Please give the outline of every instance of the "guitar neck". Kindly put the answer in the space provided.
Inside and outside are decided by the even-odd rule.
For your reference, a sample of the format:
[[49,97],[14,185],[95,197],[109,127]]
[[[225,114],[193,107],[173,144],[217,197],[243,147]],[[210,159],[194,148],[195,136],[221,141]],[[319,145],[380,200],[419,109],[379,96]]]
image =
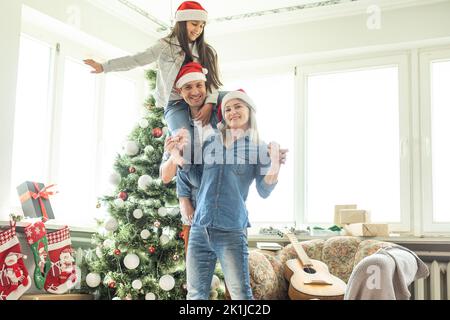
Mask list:
[[292,243],[295,250],[299,259],[304,266],[310,266],[313,264],[304,250],[301,244],[300,244],[294,234],[286,234],[291,243]]

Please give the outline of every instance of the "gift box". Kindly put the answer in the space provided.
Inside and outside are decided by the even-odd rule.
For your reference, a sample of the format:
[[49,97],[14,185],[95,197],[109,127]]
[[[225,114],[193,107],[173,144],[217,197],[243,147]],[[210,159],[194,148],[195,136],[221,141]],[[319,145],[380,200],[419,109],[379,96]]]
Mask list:
[[341,209],[339,211],[337,224],[342,225],[346,224],[359,223],[366,223],[370,222],[369,219],[368,214],[366,210],[354,209]]
[[340,210],[345,209],[357,209],[357,205],[355,204],[346,204],[344,205],[335,205],[334,220],[334,224],[339,225],[340,225]]
[[17,187],[18,192],[22,206],[23,212],[26,217],[37,218],[41,218],[45,221],[56,218],[54,216],[49,197],[55,194],[55,192],[48,190],[55,185],[46,186],[42,183],[27,181]]
[[344,226],[345,231],[351,236],[374,237],[389,237],[389,231],[388,224],[384,224],[362,223],[356,223],[354,224],[349,224]]

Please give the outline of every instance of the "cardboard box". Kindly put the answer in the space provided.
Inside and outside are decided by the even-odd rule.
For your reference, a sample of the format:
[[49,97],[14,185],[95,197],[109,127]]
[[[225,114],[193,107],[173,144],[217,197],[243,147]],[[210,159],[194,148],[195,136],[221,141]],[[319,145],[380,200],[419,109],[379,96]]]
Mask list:
[[345,205],[335,205],[334,222],[334,224],[338,225],[340,224],[339,211],[342,209],[356,209],[357,207],[357,205],[355,204],[349,204]]
[[368,214],[366,210],[350,209],[340,209],[338,215],[338,223],[336,224],[342,225],[346,224],[359,223],[368,223],[369,219]]
[[356,223],[352,224],[344,225],[344,229],[348,234],[352,236],[373,237],[389,237],[389,229],[388,224],[384,224],[362,223]]
[[54,192],[49,190],[52,186],[47,187],[42,183],[27,181],[17,187],[17,191],[22,205],[24,216],[32,218],[36,218],[45,217],[47,220],[56,218],[54,216],[53,210],[51,206],[49,197],[55,194]]

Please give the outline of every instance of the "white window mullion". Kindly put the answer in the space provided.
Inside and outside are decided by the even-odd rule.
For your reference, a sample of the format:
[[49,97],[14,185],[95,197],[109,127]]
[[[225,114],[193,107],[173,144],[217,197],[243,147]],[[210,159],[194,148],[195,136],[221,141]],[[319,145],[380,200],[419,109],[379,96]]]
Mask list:
[[299,226],[305,223],[306,195],[306,174],[305,161],[306,157],[305,152],[305,146],[307,129],[306,116],[307,109],[306,106],[307,98],[306,75],[300,66],[296,66],[295,91],[295,101],[294,116],[297,124],[294,128],[295,132],[294,141],[295,148],[294,153],[294,157],[296,160],[294,167],[294,197],[295,201],[294,205],[295,215],[295,222],[297,226]]

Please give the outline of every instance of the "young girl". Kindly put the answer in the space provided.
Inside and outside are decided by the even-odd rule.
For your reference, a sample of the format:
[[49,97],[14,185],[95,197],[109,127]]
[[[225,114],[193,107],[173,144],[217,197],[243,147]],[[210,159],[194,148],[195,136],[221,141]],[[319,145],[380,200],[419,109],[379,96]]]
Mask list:
[[217,90],[222,84],[219,78],[217,55],[214,49],[204,41],[204,29],[207,18],[207,12],[199,3],[192,1],[185,1],[178,7],[175,18],[176,23],[170,35],[161,39],[154,45],[143,52],[132,56],[128,56],[108,61],[102,64],[90,59],[83,61],[94,69],[91,73],[97,73],[117,71],[125,71],[152,63],[156,61],[158,66],[157,75],[157,84],[155,93],[156,107],[165,107],[164,116],[169,128],[172,133],[178,129],[185,128],[190,128],[188,106],[175,89],[175,80],[182,66],[190,62],[199,62],[205,69],[207,81],[208,96],[198,116],[194,120],[201,121],[204,126],[209,123],[213,107],[217,100],[218,94]]

